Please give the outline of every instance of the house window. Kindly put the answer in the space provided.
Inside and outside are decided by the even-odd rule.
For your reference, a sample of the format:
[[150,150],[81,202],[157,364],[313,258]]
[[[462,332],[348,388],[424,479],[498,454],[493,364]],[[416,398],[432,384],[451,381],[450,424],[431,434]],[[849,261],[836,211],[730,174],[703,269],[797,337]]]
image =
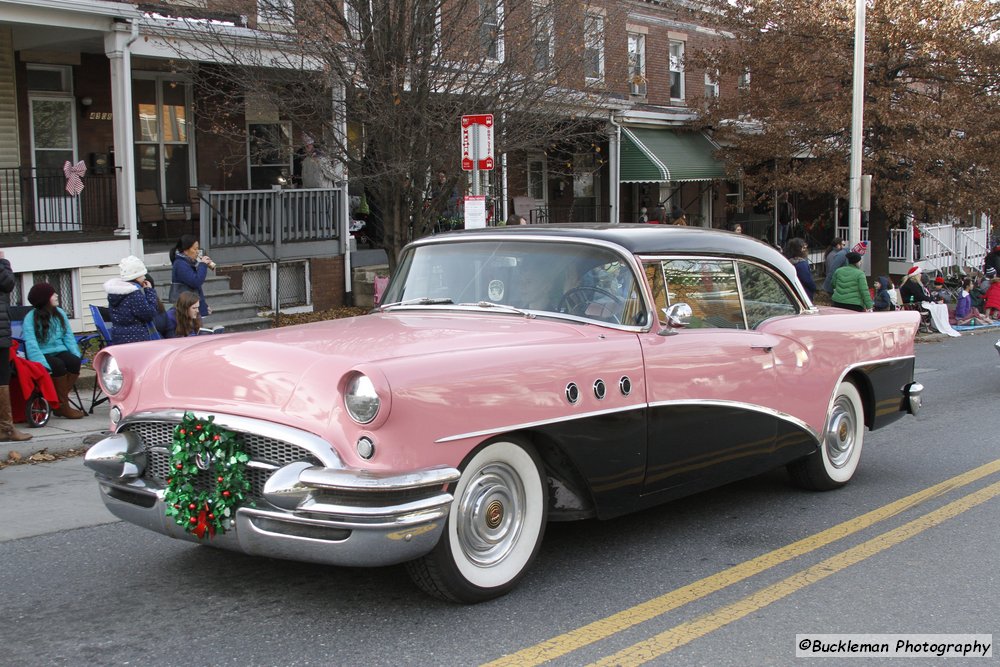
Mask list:
[[501,60],[502,52],[500,28],[501,8],[497,0],[480,0],[480,42],[487,58],[494,60]]
[[751,78],[749,70],[746,70],[739,76],[737,84],[739,89],[744,89],[749,87]]
[[247,130],[248,145],[249,179],[251,189],[266,189],[276,185],[284,185],[290,183],[293,170],[292,132],[290,123],[281,122],[279,123],[250,123]]
[[669,47],[670,89],[670,98],[680,100],[684,99],[684,71],[683,67],[684,47],[684,43],[680,41],[671,41]]
[[262,24],[279,25],[288,25],[293,23],[294,15],[294,7],[293,0],[257,0],[257,8],[258,22]]
[[188,123],[190,116],[190,84],[172,78],[153,75],[133,79],[133,113],[136,185],[137,190],[150,190],[156,193],[161,203],[168,205],[189,206],[189,189],[192,183],[190,159],[190,135]]
[[50,270],[48,271],[34,271],[30,277],[31,283],[24,288],[26,294],[33,285],[45,282],[50,284],[59,295],[59,307],[65,311],[69,319],[75,319],[74,297],[72,275],[71,270]]
[[535,73],[546,73],[550,71],[553,65],[554,57],[554,36],[553,21],[550,4],[547,0],[543,2],[532,2],[532,10],[534,37],[532,46],[533,50],[534,67]]
[[630,89],[630,94],[636,96],[645,96],[647,91],[646,84],[646,68],[645,35],[640,33],[628,32],[628,73]]
[[717,72],[711,73],[706,71],[705,76],[705,98],[718,98],[720,94],[720,91]]
[[31,91],[57,92],[72,93],[72,75],[71,68],[66,66],[26,65],[26,74],[27,89]]
[[590,82],[602,80],[604,75],[604,16],[594,13],[587,13],[584,22],[584,72],[586,79]]
[[545,200],[545,164],[544,157],[540,156],[531,156],[528,161],[527,170],[527,190],[528,196],[536,200]]

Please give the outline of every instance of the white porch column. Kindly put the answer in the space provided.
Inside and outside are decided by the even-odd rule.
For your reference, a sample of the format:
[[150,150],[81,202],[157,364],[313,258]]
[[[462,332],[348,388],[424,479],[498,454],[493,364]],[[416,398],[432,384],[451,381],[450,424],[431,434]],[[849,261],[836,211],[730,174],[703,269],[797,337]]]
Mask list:
[[134,162],[133,139],[131,69],[129,49],[137,34],[128,24],[114,23],[112,32],[105,33],[105,52],[110,62],[112,109],[118,208],[118,226],[117,234],[128,235],[130,253],[140,257],[142,252],[138,238],[135,194],[136,188]]
[[620,146],[620,127],[614,122],[613,113],[609,130],[609,148],[608,152],[609,164],[609,202],[610,206],[609,219],[610,224],[618,224],[620,220]]

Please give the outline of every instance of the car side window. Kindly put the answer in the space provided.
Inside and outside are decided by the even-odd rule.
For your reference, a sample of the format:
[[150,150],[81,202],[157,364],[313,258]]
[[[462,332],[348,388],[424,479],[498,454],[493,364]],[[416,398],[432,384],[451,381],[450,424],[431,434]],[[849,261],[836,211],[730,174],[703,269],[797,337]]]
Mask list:
[[647,272],[660,317],[664,307],[680,303],[687,303],[693,311],[686,328],[717,328],[740,329],[746,328],[741,306],[734,262],[730,260],[680,258],[664,260],[654,265],[647,266]]
[[749,327],[754,330],[764,321],[773,317],[797,314],[799,310],[796,302],[786,287],[776,275],[760,266],[744,262],[739,262],[739,274],[744,306]]

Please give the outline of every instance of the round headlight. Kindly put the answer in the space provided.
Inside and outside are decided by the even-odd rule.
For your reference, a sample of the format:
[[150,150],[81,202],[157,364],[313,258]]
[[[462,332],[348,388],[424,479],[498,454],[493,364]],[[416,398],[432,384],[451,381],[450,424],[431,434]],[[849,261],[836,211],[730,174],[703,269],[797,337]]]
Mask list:
[[352,419],[360,424],[367,424],[374,420],[378,413],[381,401],[370,378],[362,374],[358,374],[349,381],[345,394],[345,406]]
[[106,356],[103,360],[100,369],[100,373],[101,383],[106,394],[111,395],[115,395],[121,391],[124,383],[124,377],[118,366],[117,362],[113,356]]

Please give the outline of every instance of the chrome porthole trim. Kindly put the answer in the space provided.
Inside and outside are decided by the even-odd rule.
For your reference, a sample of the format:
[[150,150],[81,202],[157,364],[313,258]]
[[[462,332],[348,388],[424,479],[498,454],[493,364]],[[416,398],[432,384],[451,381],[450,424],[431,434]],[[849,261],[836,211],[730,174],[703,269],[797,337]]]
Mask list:
[[627,376],[622,376],[619,381],[619,388],[623,396],[627,396],[631,393],[632,387],[631,379]]
[[604,399],[606,395],[606,387],[605,382],[601,379],[597,379],[594,383],[593,388],[595,396],[598,400]]
[[567,400],[571,404],[576,404],[580,398],[580,394],[578,386],[573,381],[567,384],[565,392]]

